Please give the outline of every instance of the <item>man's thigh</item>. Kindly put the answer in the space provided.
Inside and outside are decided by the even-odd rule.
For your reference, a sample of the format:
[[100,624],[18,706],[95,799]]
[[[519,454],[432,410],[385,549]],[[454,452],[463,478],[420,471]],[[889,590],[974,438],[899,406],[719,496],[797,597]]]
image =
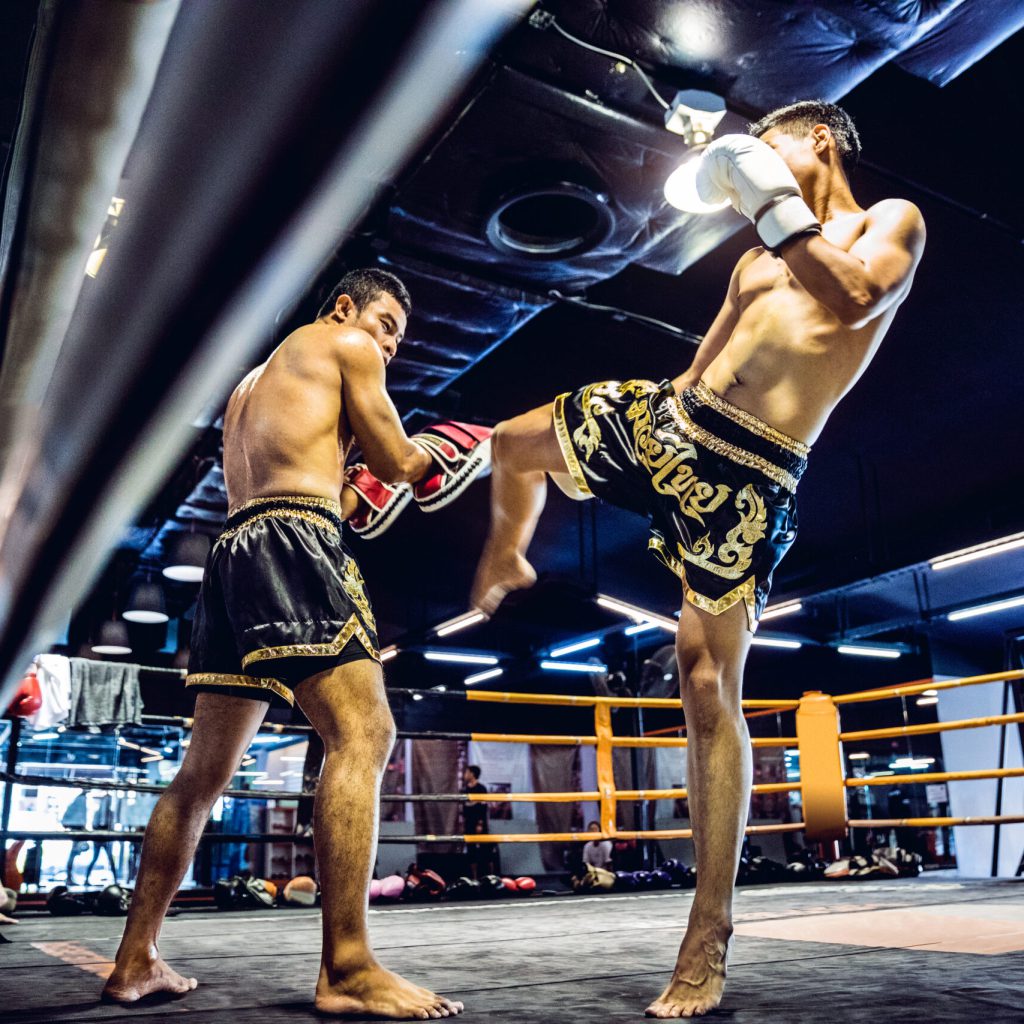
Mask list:
[[502,422],[496,435],[495,456],[504,465],[518,472],[540,472],[565,474],[568,470],[559,445],[554,423],[552,403],[548,403],[511,419]]

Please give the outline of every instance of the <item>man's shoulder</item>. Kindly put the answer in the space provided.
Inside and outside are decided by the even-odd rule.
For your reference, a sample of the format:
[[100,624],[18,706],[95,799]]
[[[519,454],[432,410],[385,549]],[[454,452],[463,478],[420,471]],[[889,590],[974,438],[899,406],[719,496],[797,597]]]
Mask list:
[[297,328],[286,337],[280,348],[298,350],[334,355],[339,358],[355,359],[379,356],[379,351],[372,338],[367,332],[355,327],[328,324],[321,321],[317,321]]
[[866,216],[870,225],[889,225],[923,229],[924,219],[919,207],[910,200],[899,198],[891,197],[878,201],[867,209]]

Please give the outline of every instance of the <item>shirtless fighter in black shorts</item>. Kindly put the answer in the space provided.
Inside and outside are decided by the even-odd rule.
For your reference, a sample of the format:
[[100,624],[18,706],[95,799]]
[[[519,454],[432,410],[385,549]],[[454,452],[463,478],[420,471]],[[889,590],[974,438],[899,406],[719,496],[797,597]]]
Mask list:
[[379,785],[396,734],[383,683],[375,622],[358,567],[341,538],[342,520],[356,509],[363,467],[342,478],[346,454],[356,440],[370,469],[384,479],[418,484],[393,488],[356,516],[363,528],[386,510],[415,497],[427,511],[447,503],[488,465],[488,430],[445,422],[409,438],[385,389],[385,367],[395,355],[412,305],[404,285],[391,274],[371,268],[344,276],[316,321],[296,330],[234,390],[224,417],[224,465],[230,512],[208,560],[195,620],[187,685],[198,692],[191,743],[179,772],[157,804],[148,823],[137,883],[115,967],[103,995],[126,1004],[156,992],[185,994],[197,983],[176,973],[158,956],[157,939],[167,908],[191,860],[213,804],[230,781],[273,699],[297,701],[324,744],[326,753],[314,810],[315,845],[323,899],[323,948],[315,1001],[321,1013],[429,1020],[459,1013],[463,1007],[386,971],[374,958],[367,930],[368,889],[377,834]]
[[865,371],[908,291],[925,242],[920,212],[909,202],[889,198],[865,210],[854,201],[845,172],[860,152],[856,129],[846,113],[832,104],[803,102],[775,111],[750,128],[750,135],[728,135],[711,144],[701,158],[696,187],[706,204],[727,200],[753,222],[763,244],[740,257],[724,303],[687,371],[670,384],[638,380],[591,384],[495,428],[491,528],[474,586],[472,604],[490,614],[509,590],[531,585],[536,575],[524,557],[545,500],[546,474],[574,498],[597,496],[651,519],[650,549],[682,582],[684,597],[676,641],[688,738],[688,790],[697,861],[697,891],[671,981],[646,1012],[661,1018],[702,1015],[721,1002],[732,923],[732,895],[751,792],[751,748],[740,702],[743,667],[753,631],[765,606],[774,569],[796,537],[795,491],[812,445],[835,405]]

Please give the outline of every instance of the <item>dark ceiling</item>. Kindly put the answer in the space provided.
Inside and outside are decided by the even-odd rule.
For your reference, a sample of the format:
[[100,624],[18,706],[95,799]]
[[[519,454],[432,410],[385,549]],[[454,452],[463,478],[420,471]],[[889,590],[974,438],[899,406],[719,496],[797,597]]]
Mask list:
[[[911,568],[942,552],[1024,530],[1020,379],[1024,315],[1024,211],[1007,108],[1020,95],[1019,70],[1024,62],[1024,4],[672,2],[549,0],[542,7],[585,42],[638,59],[664,95],[691,86],[717,89],[730,103],[727,131],[778,103],[815,96],[841,101],[859,124],[866,155],[851,184],[862,206],[896,194],[918,203],[928,225],[928,246],[912,292],[869,371],[835,413],[815,449],[800,489],[800,535],[776,576],[773,599],[821,594],[786,629],[824,642],[860,625],[867,635],[916,643],[924,637],[961,647],[993,668],[1000,659],[1004,634],[1024,625],[1022,609],[954,629],[932,612],[1019,588],[1022,560],[993,559],[980,571],[953,570],[937,584]],[[661,109],[635,73],[610,58],[582,49],[554,31],[523,24],[499,48],[442,130],[366,219],[358,237],[341,241],[336,260],[280,330],[311,317],[320,293],[346,267],[377,259],[407,280],[416,306],[406,341],[389,373],[392,392],[410,428],[437,414],[491,424],[593,379],[672,376],[684,369],[720,302],[733,264],[755,237],[732,213],[696,219],[667,207],[660,187],[686,146],[661,127]],[[645,523],[611,507],[573,504],[554,491],[531,554],[544,586],[506,611],[512,633],[465,635],[469,646],[502,643],[530,647],[608,624],[588,609],[594,587],[664,612],[679,605],[677,582],[646,554]],[[354,541],[388,641],[410,635],[464,608],[486,525],[488,486],[479,483],[455,507],[427,517],[412,509],[382,540]],[[563,260],[526,259],[499,251],[485,237],[487,216],[511,189],[559,181],[590,191],[612,215],[609,235],[590,252]],[[167,535],[193,524],[214,534],[225,511],[215,428],[198,433],[194,453],[128,536],[88,608],[107,607],[136,564],[158,566]],[[32,3],[6,7],[0,136],[12,135]],[[553,293],[624,311],[602,313]],[[183,588],[173,599],[183,612],[193,594]],[[578,208],[552,216],[557,223],[581,214]]]

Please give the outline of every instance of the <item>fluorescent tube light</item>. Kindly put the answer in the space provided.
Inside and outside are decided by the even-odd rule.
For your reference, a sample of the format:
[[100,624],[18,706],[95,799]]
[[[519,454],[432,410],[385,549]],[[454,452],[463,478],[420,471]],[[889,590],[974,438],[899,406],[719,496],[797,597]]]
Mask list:
[[427,660],[445,662],[486,665],[497,665],[499,660],[496,656],[487,655],[426,651],[423,655]]
[[563,655],[577,652],[599,646],[602,642],[601,637],[592,637],[550,650],[551,658],[557,658]]
[[464,682],[467,686],[475,684],[491,678],[495,678],[503,674],[502,668],[493,668],[467,677]]

